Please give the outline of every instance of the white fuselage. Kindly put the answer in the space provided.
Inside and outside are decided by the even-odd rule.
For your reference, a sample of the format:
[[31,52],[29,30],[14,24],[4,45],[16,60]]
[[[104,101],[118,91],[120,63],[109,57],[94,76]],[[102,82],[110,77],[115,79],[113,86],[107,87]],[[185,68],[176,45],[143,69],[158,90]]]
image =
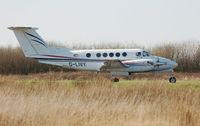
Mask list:
[[[131,73],[140,72],[161,71],[166,71],[173,70],[173,68],[177,65],[175,62],[165,58],[150,55],[150,54],[146,52],[141,49],[94,49],[92,50],[74,50],[70,51],[72,55],[55,55],[57,54],[46,55],[42,58],[39,59],[39,62],[49,64],[56,65],[68,68],[75,69],[85,70],[94,71],[100,71],[100,69],[104,64],[105,61],[110,60],[118,60],[122,62],[124,64],[130,66],[126,68],[111,69],[107,69],[107,71],[123,72],[127,72]],[[163,65],[157,66],[149,64],[148,62],[156,63],[158,60],[159,57],[159,63],[163,63]]]

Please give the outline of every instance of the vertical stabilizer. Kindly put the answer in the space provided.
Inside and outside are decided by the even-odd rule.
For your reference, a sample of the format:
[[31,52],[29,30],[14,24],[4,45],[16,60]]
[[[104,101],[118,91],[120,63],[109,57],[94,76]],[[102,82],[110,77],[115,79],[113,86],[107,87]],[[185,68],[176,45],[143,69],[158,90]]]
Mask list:
[[27,27],[9,27],[10,30],[13,30],[16,37],[19,42],[20,46],[22,47],[23,53],[24,53],[26,57],[30,57],[34,55],[43,54],[48,52],[48,46],[46,42],[41,38],[37,32],[36,33],[37,28]]

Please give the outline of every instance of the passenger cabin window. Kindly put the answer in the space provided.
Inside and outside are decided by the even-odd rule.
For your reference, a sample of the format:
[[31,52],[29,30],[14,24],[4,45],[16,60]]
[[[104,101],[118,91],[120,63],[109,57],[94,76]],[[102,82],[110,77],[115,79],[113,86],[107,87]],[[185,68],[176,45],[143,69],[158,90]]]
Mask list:
[[97,53],[96,55],[97,57],[101,57],[101,53]]
[[107,53],[103,53],[103,57],[107,57],[109,55]]
[[137,56],[141,56],[141,52],[137,52],[136,55]]
[[90,58],[88,57],[91,57],[91,55],[92,54],[88,53],[87,52],[86,57]]
[[109,53],[109,56],[112,57],[114,56],[114,53],[110,52],[112,53]]
[[126,57],[127,55],[126,51],[125,53],[124,51],[122,54],[123,57]]
[[115,55],[116,57],[120,57],[120,53],[118,51]]

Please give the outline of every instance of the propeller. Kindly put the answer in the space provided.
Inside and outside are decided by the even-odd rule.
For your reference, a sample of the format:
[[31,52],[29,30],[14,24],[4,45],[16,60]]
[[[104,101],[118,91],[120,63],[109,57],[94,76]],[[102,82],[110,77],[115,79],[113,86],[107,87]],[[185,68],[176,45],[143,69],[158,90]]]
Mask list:
[[157,61],[159,64],[160,60],[159,62],[159,57],[157,57]]
[[161,67],[159,66],[166,65],[166,62],[162,62],[162,60],[160,63],[160,57],[157,57],[157,60],[152,61],[148,61],[146,62],[154,67],[154,70],[157,70]]
[[147,63],[153,66],[154,66],[154,68],[155,70],[157,66],[158,69],[160,65],[160,61],[159,57],[157,57],[157,61],[155,62],[151,61],[147,61]]
[[157,69],[159,69],[160,64],[159,66],[160,60],[158,56],[157,58],[157,64],[154,65],[154,70],[157,66]]

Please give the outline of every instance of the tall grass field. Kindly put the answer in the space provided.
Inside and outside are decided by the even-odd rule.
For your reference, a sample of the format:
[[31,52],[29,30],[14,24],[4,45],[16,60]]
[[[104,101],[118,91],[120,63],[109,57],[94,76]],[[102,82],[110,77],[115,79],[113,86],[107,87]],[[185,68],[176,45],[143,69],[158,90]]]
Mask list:
[[166,75],[137,75],[128,80],[121,78],[120,83],[111,83],[106,74],[99,75],[92,73],[79,72],[57,73],[50,73],[44,74],[20,75],[0,75],[0,126],[200,126],[200,74],[177,74],[177,84],[169,84]]

